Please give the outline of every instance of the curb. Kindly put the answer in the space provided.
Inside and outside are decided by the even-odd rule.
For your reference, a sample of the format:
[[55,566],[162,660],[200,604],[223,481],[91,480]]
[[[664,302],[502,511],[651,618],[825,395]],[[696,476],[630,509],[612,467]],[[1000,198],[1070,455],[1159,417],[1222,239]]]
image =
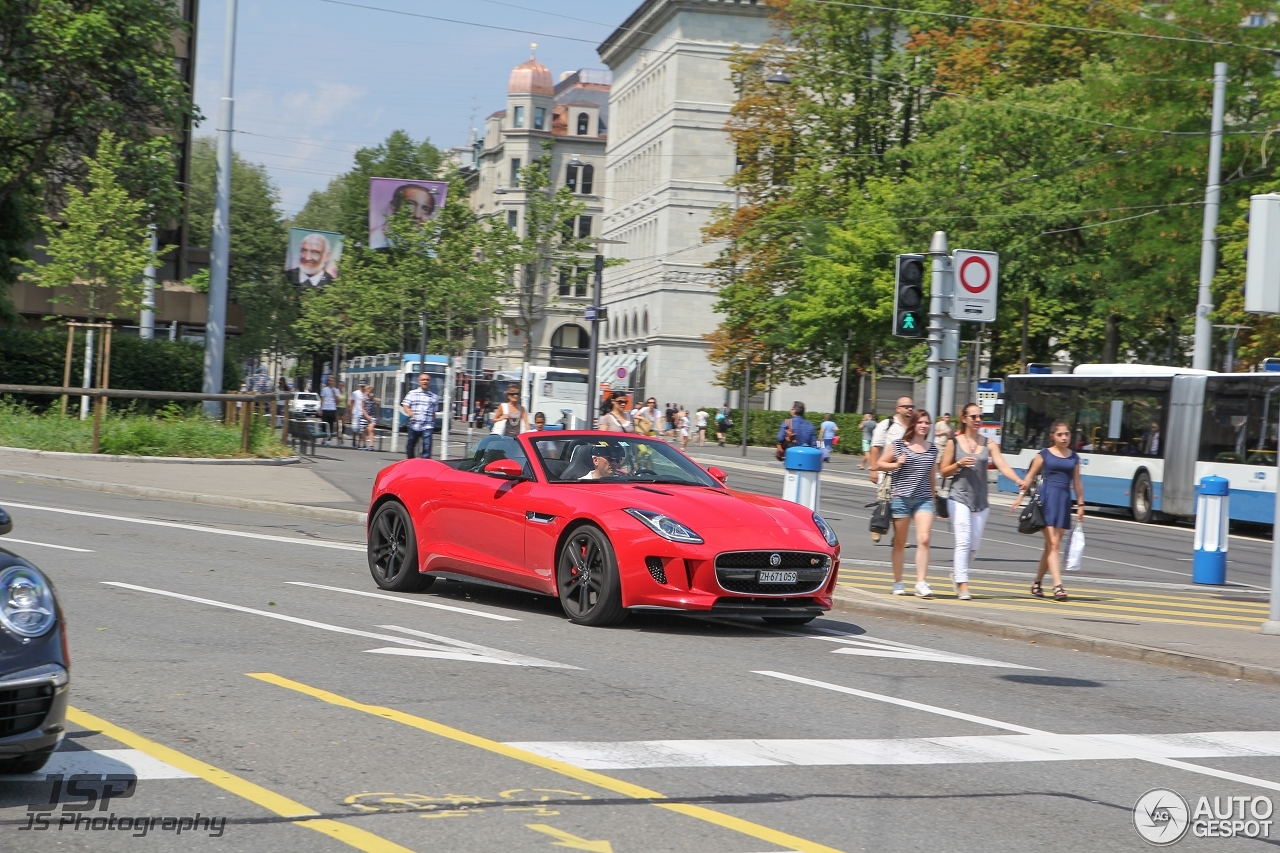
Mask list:
[[328,507],[318,507],[274,501],[220,496],[150,487],[110,483],[0,469],[0,478],[58,486],[70,487],[116,494],[196,503],[290,515],[316,519],[365,524],[367,519],[367,513]]
[[1122,641],[1097,638],[1000,622],[988,619],[906,607],[876,600],[870,594],[857,590],[836,589],[834,609],[872,614],[918,624],[966,630],[997,637],[1020,640],[1118,658],[1172,667],[1217,676],[1280,685],[1280,669],[1241,663]]
[[103,461],[161,463],[208,464],[235,465],[264,465],[275,466],[298,463],[302,461],[300,456],[276,458],[233,459],[219,458],[158,457],[49,451],[0,446],[0,454],[6,453],[39,458],[43,457]]

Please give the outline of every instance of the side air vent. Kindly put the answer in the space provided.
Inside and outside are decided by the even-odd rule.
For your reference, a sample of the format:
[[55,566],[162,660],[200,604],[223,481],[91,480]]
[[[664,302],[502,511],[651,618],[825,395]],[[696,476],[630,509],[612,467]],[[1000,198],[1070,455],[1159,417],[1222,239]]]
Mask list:
[[667,585],[667,579],[661,557],[651,556],[645,559],[647,569],[655,581],[660,584]]

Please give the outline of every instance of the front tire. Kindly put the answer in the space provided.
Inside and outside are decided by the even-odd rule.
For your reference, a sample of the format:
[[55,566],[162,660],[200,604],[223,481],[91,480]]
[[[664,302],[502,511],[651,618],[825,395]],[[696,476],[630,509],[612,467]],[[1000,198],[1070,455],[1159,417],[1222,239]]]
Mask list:
[[1151,523],[1154,519],[1155,513],[1153,507],[1153,490],[1151,480],[1147,471],[1143,470],[1138,472],[1134,479],[1131,489],[1131,512],[1135,520],[1142,523]]
[[808,616],[763,617],[764,622],[771,625],[782,626],[801,626],[809,623],[817,618],[817,614]]
[[616,558],[609,540],[601,530],[593,526],[583,526],[574,530],[563,544],[557,563],[557,588],[562,606],[568,618],[576,624],[598,627],[616,625],[625,619],[626,613],[621,604],[621,587]]
[[409,592],[425,590],[435,581],[434,577],[419,574],[416,537],[411,517],[403,505],[395,501],[389,501],[379,507],[369,527],[367,549],[369,568],[374,581],[382,589],[400,592]]

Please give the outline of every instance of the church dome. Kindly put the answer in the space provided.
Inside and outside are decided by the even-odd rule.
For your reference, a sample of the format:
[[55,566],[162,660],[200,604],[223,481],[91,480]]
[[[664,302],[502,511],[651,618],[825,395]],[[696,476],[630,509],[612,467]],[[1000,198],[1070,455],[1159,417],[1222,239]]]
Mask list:
[[538,62],[535,57],[514,68],[510,75],[508,94],[532,94],[550,96],[554,96],[554,87],[551,73],[547,67]]

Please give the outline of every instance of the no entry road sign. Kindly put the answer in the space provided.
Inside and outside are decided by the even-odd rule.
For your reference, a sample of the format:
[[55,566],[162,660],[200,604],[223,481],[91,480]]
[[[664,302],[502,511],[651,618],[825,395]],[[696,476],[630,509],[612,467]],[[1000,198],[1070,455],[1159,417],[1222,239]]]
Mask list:
[[950,315],[953,319],[977,322],[994,322],[996,318],[998,285],[999,255],[994,252],[974,250],[956,250],[952,256],[952,269],[955,284]]

